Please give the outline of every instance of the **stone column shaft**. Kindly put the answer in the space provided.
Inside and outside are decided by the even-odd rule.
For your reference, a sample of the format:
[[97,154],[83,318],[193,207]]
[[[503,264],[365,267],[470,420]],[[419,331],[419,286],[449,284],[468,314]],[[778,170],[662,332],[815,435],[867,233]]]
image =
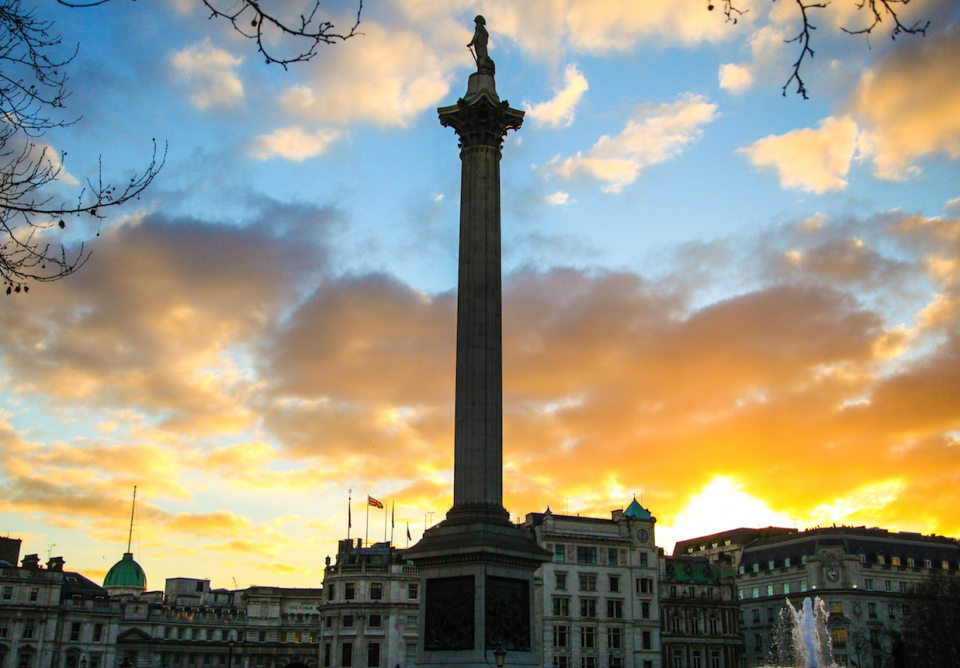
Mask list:
[[457,334],[454,499],[454,508],[470,506],[475,510],[502,511],[502,365],[501,280],[499,147],[479,145],[462,148],[462,167]]

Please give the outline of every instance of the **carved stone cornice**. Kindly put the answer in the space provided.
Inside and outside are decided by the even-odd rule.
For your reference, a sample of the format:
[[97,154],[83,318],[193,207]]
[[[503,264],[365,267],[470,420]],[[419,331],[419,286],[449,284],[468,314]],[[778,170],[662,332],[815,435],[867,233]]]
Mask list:
[[441,125],[453,128],[458,136],[460,149],[476,146],[488,146],[500,150],[508,130],[518,130],[522,124],[525,112],[510,107],[508,101],[500,101],[484,91],[467,99],[460,98],[456,105],[438,108]]

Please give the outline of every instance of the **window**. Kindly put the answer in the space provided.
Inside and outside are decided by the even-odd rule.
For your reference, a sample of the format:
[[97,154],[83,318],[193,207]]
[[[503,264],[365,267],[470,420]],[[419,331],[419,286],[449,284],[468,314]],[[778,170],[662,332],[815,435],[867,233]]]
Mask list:
[[915,560],[912,558],[908,558],[907,561],[907,566],[913,568],[917,565],[915,565]]
[[683,668],[683,653],[679,650],[675,650],[673,656],[673,668]]
[[100,668],[101,663],[101,659],[100,655],[92,654],[89,658],[88,668]]
[[707,587],[706,591],[708,600],[709,599],[713,599],[714,597],[714,588],[712,587]]
[[650,602],[646,601],[641,601],[641,618],[646,619],[650,619]]
[[580,601],[580,613],[581,617],[590,618],[595,618],[597,615],[597,601],[594,599],[582,599]]
[[683,630],[683,625],[682,620],[679,615],[675,612],[671,618],[670,630],[674,633],[682,633],[684,629]]
[[759,562],[752,564],[752,571],[755,572],[759,572]]
[[72,653],[66,655],[66,668],[78,668],[79,660],[79,654]]
[[595,564],[597,563],[597,548],[592,546],[577,546],[576,551],[578,563]]
[[352,642],[344,642],[341,646],[341,657],[340,666],[347,668],[352,668]]
[[640,552],[639,556],[640,562],[640,567],[648,567],[648,552]]
[[887,592],[891,592],[893,591],[892,586],[892,581],[886,579],[885,584],[885,591]]
[[565,648],[569,646],[569,627],[565,625],[558,625],[553,627],[553,646],[556,647]]
[[35,630],[35,621],[31,619],[25,619],[22,634],[22,639],[33,639]]
[[899,581],[899,589],[900,593],[906,593],[908,590],[907,583],[903,581]]
[[80,638],[81,624],[80,622],[73,622],[71,625],[69,638],[70,642],[78,642]]
[[926,559],[925,561],[924,559],[924,566],[929,569],[930,568],[932,568],[932,563],[930,559]]
[[607,617],[611,619],[623,619],[623,600],[607,600]]
[[831,629],[832,643],[834,649],[846,649],[847,640],[846,629],[841,628]]
[[35,588],[34,587],[31,591],[29,600],[32,602],[37,602],[39,597],[39,589]]
[[609,660],[609,668],[623,668],[623,657],[610,655]]
[[13,593],[13,586],[3,586],[2,600],[11,600]]
[[380,666],[380,644],[376,642],[372,642],[367,645],[367,664],[368,668],[375,668]]
[[700,635],[702,633],[701,622],[700,618],[696,616],[691,618],[691,633],[696,635]]
[[327,616],[325,619],[325,624],[326,628],[332,628],[333,624],[333,619],[335,619],[331,616]]
[[773,596],[774,594],[773,588],[774,588],[772,584],[768,584],[766,587],[766,595],[769,596]]
[[347,628],[352,628],[354,625],[354,617],[351,613],[343,616],[342,627]]
[[745,574],[745,567],[744,565],[740,565],[738,569],[738,573],[742,575]]
[[618,565],[618,552],[617,548],[607,548],[607,564],[613,566]]
[[784,567],[790,567],[791,565],[791,561],[790,557],[786,557],[784,560]]
[[609,578],[609,592],[620,592],[620,587],[619,583],[620,579],[619,576],[614,576],[610,575]]
[[761,617],[761,613],[760,609],[754,609],[752,612],[752,618],[753,624],[759,624],[760,622]]
[[769,560],[771,561],[768,561],[768,570],[774,570],[775,566],[775,562],[773,560]]
[[330,668],[331,662],[331,643],[324,643],[323,664],[324,668]]
[[878,617],[877,610],[877,604],[874,602],[868,602],[868,617],[875,619]]
[[651,631],[642,631],[642,649],[647,650],[652,649],[652,635]]
[[807,557],[806,555],[802,555],[801,558],[801,564],[806,565],[807,561]]
[[738,591],[738,599],[742,601],[745,597],[745,593],[743,588],[739,588]]
[[722,668],[722,664],[720,652],[716,651],[711,652],[710,668]]
[[897,618],[896,617],[895,604],[888,604],[888,618],[892,620]]
[[701,650],[693,650],[692,655],[691,668],[703,668]]
[[370,586],[370,600],[382,600],[383,596],[383,584],[379,582],[373,582]]
[[355,600],[356,596],[356,587],[355,583],[349,582],[344,584],[344,599],[349,601],[350,600]]
[[597,657],[593,656],[582,656],[581,659],[581,668],[597,668]]
[[569,607],[570,599],[566,597],[553,597],[553,612],[554,616],[570,616]]
[[266,632],[264,631],[259,631],[258,636],[258,642],[262,643],[266,642]]
[[758,653],[762,652],[763,648],[762,635],[760,634],[754,634],[754,651]]
[[652,585],[653,583],[652,579],[644,578],[638,578],[636,581],[637,593],[652,593],[653,589]]
[[896,566],[900,566],[901,562],[899,557],[892,557],[891,561],[892,565]]
[[829,610],[830,614],[834,614],[843,615],[843,605],[842,601],[834,601],[829,603]]
[[752,598],[758,598],[759,596],[759,586],[755,586],[751,588],[752,594]]
[[565,546],[558,544],[554,546],[554,562],[565,562]]
[[783,585],[783,592],[785,595],[790,593],[790,583],[786,582]]
[[581,640],[581,648],[596,648],[596,626],[582,626],[580,630]]
[[558,668],[570,668],[570,656],[559,655],[554,657],[554,665]]
[[871,591],[873,590],[873,579],[871,578],[865,578],[864,581],[864,589]]
[[559,590],[566,590],[566,585],[567,573],[556,573],[556,588]]
[[711,616],[708,621],[708,626],[710,635],[719,635],[720,631],[719,619],[715,616]]
[[942,561],[941,564],[941,568],[944,570],[948,570],[949,568],[949,563],[946,561]]
[[379,614],[370,614],[369,619],[369,624],[368,622],[369,627],[374,628],[382,628],[382,616]]
[[8,636],[8,628],[7,624],[8,624],[7,620],[0,618],[0,639],[6,639]]
[[408,583],[408,600],[417,600],[419,596],[419,583]]
[[407,618],[407,628],[418,628],[418,616],[414,615],[408,615]]
[[885,560],[884,556],[878,556],[877,561],[877,563],[881,565],[885,564]]
[[327,590],[328,600],[332,601],[335,597],[335,587],[332,583],[326,586]]
[[20,653],[18,661],[18,668],[30,668],[32,663],[32,655],[28,653]]
[[609,649],[621,649],[623,646],[623,629],[619,627],[611,627],[607,629],[607,640]]
[[597,591],[597,578],[596,574],[579,573],[579,587],[580,591]]
[[806,592],[807,590],[807,581],[805,580],[801,580],[800,583],[800,591],[802,592]]
[[293,640],[295,644],[300,644],[302,641],[302,631],[296,631],[294,634],[294,640]]

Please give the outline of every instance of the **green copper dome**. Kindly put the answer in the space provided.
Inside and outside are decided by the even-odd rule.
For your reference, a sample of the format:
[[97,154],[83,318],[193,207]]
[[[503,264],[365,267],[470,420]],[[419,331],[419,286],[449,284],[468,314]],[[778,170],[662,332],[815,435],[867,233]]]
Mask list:
[[649,511],[643,508],[637,501],[635,497],[624,512],[624,516],[635,519],[648,520],[652,519],[652,516]]
[[123,558],[112,567],[108,572],[103,583],[103,587],[137,587],[146,589],[146,577],[144,572],[140,565],[133,558],[133,553],[124,553]]

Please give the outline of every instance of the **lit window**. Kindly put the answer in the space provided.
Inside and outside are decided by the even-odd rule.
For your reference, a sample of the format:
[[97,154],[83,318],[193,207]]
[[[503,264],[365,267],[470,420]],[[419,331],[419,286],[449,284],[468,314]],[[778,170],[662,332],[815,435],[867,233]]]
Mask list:
[[766,595],[769,596],[773,596],[774,594],[774,588],[773,584],[768,584],[766,587]]
[[759,587],[757,586],[753,586],[751,592],[752,590],[752,598],[758,598],[759,596]]
[[759,563],[757,562],[752,565],[752,568],[753,572],[759,572]]
[[565,561],[565,546],[558,544],[554,546],[554,562],[561,562]]
[[885,564],[885,557],[883,556],[878,556],[878,558],[877,563],[881,565]]
[[771,561],[768,561],[768,570],[774,570],[775,566],[775,562],[773,560],[769,560]]
[[948,570],[949,568],[949,563],[946,561],[942,561],[941,564],[942,569],[944,570]]
[[800,591],[802,592],[806,592],[807,590],[807,581],[805,580],[801,580],[800,583]]
[[924,561],[924,566],[929,569],[930,568],[932,568],[932,564],[931,560],[927,559],[925,560]]
[[829,610],[831,614],[838,614],[843,615],[843,603],[840,601],[833,601],[835,602],[830,602],[829,606]]
[[915,560],[912,558],[908,558],[907,561],[907,566],[911,568],[915,568]]
[[783,592],[786,596],[786,594],[790,594],[790,583],[786,582],[783,585]]
[[832,643],[833,649],[845,649],[847,644],[846,628],[831,629]]
[[892,565],[897,566],[901,565],[900,564],[900,558],[898,557],[892,557],[891,561]]
[[788,557],[787,556],[784,560],[784,567],[790,567],[791,563],[791,559]]

